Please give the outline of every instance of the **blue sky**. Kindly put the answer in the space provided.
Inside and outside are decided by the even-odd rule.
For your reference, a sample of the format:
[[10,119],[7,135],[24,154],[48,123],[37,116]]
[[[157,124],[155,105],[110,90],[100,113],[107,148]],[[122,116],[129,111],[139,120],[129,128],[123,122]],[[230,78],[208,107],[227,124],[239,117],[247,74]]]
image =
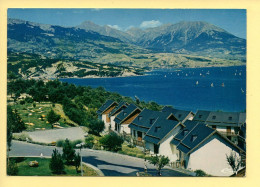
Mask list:
[[110,25],[110,26],[121,30],[125,30],[132,27],[147,28],[169,23],[177,23],[181,21],[205,21],[220,27],[237,36],[242,38],[246,38],[246,9],[8,9],[8,18],[15,18],[29,21],[47,24],[51,24],[65,26],[76,26],[83,22],[88,20],[100,25]]

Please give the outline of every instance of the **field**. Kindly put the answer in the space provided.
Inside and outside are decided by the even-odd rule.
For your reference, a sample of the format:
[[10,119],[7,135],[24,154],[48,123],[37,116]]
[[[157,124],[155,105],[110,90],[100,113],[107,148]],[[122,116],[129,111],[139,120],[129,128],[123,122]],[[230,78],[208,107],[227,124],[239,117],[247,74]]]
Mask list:
[[[50,160],[49,158],[20,158],[17,164],[18,168],[18,176],[56,176],[56,174],[53,174],[49,168],[49,164]],[[80,171],[78,174],[76,171],[75,166],[69,166],[65,165],[65,169],[64,171],[65,173],[58,176],[81,176],[81,175]],[[84,170],[83,176],[98,176],[96,172],[91,168],[87,167],[83,165],[83,172]],[[38,167],[30,167],[29,164],[30,161],[36,161],[40,164],[39,165]]]
[[18,109],[17,110],[20,116],[24,122],[28,131],[40,130],[51,129],[52,125],[48,122],[46,117],[48,113],[52,107],[54,111],[61,116],[61,119],[59,120],[59,124],[55,125],[54,128],[62,128],[66,127],[77,126],[77,124],[72,121],[66,116],[65,115],[62,109],[62,105],[56,104],[55,104],[54,108],[50,102],[43,102],[41,103],[36,103],[36,104],[35,108],[32,103],[27,103],[22,105],[20,104],[16,104],[14,105],[14,109]]

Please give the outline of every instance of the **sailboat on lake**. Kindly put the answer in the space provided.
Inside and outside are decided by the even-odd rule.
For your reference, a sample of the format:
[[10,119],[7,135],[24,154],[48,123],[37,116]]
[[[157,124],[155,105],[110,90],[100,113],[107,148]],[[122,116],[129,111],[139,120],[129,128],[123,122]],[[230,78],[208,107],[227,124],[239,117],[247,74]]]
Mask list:
[[214,85],[215,84],[211,83],[211,87],[214,87]]

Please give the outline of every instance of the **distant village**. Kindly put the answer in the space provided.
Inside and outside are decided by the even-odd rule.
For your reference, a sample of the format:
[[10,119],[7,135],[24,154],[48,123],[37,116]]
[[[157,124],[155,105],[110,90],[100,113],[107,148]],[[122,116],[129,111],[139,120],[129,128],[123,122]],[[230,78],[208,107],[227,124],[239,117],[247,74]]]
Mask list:
[[230,176],[232,171],[227,161],[227,155],[233,153],[237,156],[241,157],[244,162],[246,157],[246,113],[232,112],[218,112],[198,110],[195,114],[191,111],[180,110],[166,106],[160,111],[155,111],[147,109],[141,109],[133,104],[129,104],[123,101],[118,103],[108,99],[97,111],[99,117],[105,124],[105,132],[113,131],[124,136],[129,136],[133,144],[138,147],[143,148],[146,153],[152,155],[163,155],[168,157],[170,161],[170,165],[175,168],[182,168],[190,170],[202,170],[211,175],[216,176]]

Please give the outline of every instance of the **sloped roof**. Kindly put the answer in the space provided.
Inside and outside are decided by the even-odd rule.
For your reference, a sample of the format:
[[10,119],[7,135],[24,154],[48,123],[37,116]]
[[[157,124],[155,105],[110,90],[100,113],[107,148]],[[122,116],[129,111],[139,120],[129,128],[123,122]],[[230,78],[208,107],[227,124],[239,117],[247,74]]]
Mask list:
[[[177,149],[187,154],[188,153],[189,153],[200,144],[205,140],[212,135],[216,133],[217,134],[230,144],[235,147],[241,151],[245,151],[223,136],[215,130],[209,127],[207,127],[205,123],[197,122],[197,124],[193,121],[186,121],[189,123],[185,123],[186,127],[175,136],[170,143],[176,145]],[[185,134],[184,131],[187,131]]]
[[120,111],[121,108],[122,110],[122,107],[127,107],[128,104],[126,102],[122,101],[117,105],[119,106],[117,106],[110,112],[109,116],[112,116],[119,111]]
[[116,103],[117,104],[115,101],[111,100],[107,100],[97,111],[98,114],[101,114],[109,108],[112,104]]
[[210,111],[208,111],[198,110],[193,119],[195,121],[206,121],[207,120],[210,113]]
[[144,138],[145,141],[148,141],[157,144],[173,129],[180,123],[179,121],[169,120],[167,119],[168,115],[168,114],[165,113],[163,111],[155,122],[151,127],[147,133]]
[[147,109],[143,109],[139,115],[135,118],[129,126],[129,128],[134,128],[132,129],[138,130],[142,132],[147,132],[149,129],[160,115],[161,112],[157,111],[155,111]]
[[165,106],[162,110],[162,112],[166,112],[171,113],[180,121],[183,121],[191,112],[192,111],[187,111],[183,110],[175,109],[174,108]]
[[131,104],[126,107],[128,108],[123,109],[116,117],[114,121],[117,123],[119,123],[119,124],[131,114],[137,109],[141,110],[136,106],[137,105]]
[[201,121],[205,122],[210,125],[227,126],[227,124],[230,126],[240,126],[246,122],[246,115],[245,113],[233,112],[218,112],[214,111],[212,112],[199,110],[194,117],[193,121]]

